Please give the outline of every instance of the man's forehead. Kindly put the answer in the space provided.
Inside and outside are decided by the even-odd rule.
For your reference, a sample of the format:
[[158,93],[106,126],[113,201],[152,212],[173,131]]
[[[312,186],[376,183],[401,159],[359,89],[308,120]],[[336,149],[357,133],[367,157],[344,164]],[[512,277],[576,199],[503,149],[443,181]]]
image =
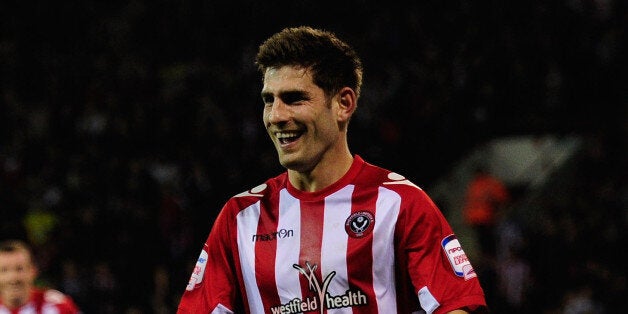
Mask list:
[[270,68],[266,70],[263,82],[264,83],[263,92],[271,92],[269,91],[277,92],[289,90],[305,90],[309,88],[315,87],[310,72],[307,68],[290,66],[285,66],[277,68]]
[[302,65],[294,64],[296,65],[285,64],[287,65],[272,66],[267,68],[265,73],[268,73],[273,72],[271,73],[280,72],[285,72],[300,73],[304,74],[310,72],[311,68],[312,67],[307,67]]
[[28,262],[30,262],[30,259],[28,253],[24,251],[20,250],[15,250],[17,251],[5,252],[0,252],[0,263],[11,260],[11,261],[15,261],[17,260],[21,262],[23,261]]

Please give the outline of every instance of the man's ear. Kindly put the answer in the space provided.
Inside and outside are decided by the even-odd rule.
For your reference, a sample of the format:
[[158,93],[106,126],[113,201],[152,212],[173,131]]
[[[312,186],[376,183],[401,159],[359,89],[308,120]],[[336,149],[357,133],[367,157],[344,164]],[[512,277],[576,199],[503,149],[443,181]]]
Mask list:
[[357,97],[355,93],[352,89],[348,87],[343,87],[337,94],[339,107],[337,109],[337,117],[339,122],[348,121],[355,111],[357,107]]
[[29,275],[32,279],[30,280],[35,280],[39,274],[39,270],[37,266],[33,264],[31,264],[31,266],[29,270]]

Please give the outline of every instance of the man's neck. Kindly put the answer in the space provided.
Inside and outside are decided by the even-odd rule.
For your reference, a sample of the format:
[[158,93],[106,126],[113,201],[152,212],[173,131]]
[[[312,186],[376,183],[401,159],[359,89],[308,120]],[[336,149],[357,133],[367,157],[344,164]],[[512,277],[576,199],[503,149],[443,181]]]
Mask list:
[[288,170],[289,179],[291,184],[297,189],[302,191],[311,192],[319,191],[333,184],[343,177],[349,170],[353,162],[353,156],[349,153],[341,155],[321,161],[315,168],[308,172],[299,172],[292,170]]

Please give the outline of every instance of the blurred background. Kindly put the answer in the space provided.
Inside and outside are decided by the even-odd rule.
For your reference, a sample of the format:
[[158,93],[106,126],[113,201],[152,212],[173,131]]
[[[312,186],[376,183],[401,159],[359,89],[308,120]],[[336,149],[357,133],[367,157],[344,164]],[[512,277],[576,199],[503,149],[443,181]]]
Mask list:
[[[258,44],[282,27],[306,24],[334,31],[357,49],[365,65],[363,94],[349,133],[351,150],[369,161],[403,174],[429,193],[449,218],[480,275],[489,303],[497,313],[615,313],[627,307],[625,262],[628,200],[626,149],[628,145],[627,42],[628,2],[615,0],[509,1],[411,1],[405,4],[346,1],[74,1],[0,1],[0,238],[22,238],[34,245],[41,272],[40,283],[69,293],[86,313],[173,313],[217,212],[230,196],[240,193],[283,171],[262,125],[261,81],[253,62]],[[499,217],[495,233],[496,254],[486,255],[478,246],[478,237],[461,219],[461,199],[475,161],[482,161],[507,187],[512,198]]]

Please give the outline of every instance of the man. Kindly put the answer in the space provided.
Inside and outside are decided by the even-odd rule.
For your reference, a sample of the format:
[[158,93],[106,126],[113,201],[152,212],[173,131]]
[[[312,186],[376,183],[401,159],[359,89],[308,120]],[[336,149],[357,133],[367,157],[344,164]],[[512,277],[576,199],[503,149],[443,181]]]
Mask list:
[[372,165],[350,152],[347,141],[348,124],[356,109],[362,80],[362,64],[354,50],[331,33],[306,27],[286,28],[271,37],[260,46],[255,62],[263,76],[262,100],[264,104],[263,122],[278,153],[279,161],[288,171],[254,188],[233,197],[224,205],[202,250],[178,309],[178,313],[422,313],[465,313],[486,310],[483,291],[472,267],[449,225],[435,205],[421,189],[399,174]]
[[70,297],[56,290],[36,288],[34,284],[38,271],[32,259],[32,253],[29,246],[25,242],[17,240],[7,240],[0,243],[0,314],[74,314],[81,313]]

